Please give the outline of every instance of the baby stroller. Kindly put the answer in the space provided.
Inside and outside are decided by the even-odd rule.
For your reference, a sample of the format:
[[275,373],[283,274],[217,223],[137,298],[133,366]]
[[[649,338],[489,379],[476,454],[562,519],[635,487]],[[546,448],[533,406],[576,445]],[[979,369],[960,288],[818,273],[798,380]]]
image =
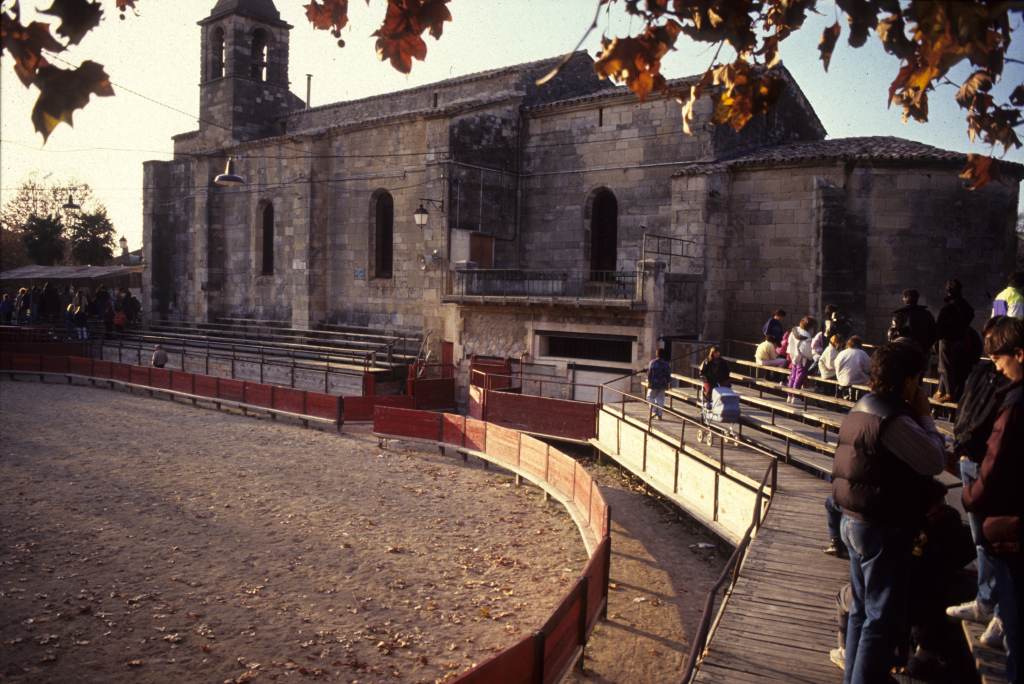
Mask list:
[[728,387],[715,387],[711,392],[710,400],[706,398],[705,390],[701,387],[699,394],[702,421],[706,429],[698,429],[698,440],[710,446],[713,444],[714,431],[711,426],[719,426],[720,436],[736,441],[736,433],[732,427],[739,424],[740,414],[739,396]]

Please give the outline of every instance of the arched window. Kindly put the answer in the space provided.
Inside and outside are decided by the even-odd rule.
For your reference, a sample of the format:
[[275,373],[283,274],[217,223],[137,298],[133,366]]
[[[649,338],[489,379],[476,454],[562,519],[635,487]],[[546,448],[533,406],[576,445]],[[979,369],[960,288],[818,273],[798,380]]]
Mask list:
[[391,278],[393,273],[393,223],[394,215],[392,195],[384,190],[375,195],[373,210],[374,223],[373,228],[373,247],[372,252],[374,261],[372,271],[375,278]]
[[609,189],[601,189],[593,197],[591,208],[590,225],[590,259],[591,279],[602,280],[612,277],[609,272],[615,271],[617,266],[617,220],[618,210],[616,197]]
[[261,234],[261,275],[273,275],[274,271],[274,211],[272,203],[267,202],[262,211]]
[[254,79],[262,82],[267,80],[268,52],[268,37],[266,31],[262,29],[256,29],[253,34],[251,54],[252,63],[251,70],[251,75]]
[[211,71],[210,75],[211,79],[223,78],[225,74],[225,47],[224,28],[218,27],[212,31],[211,50]]

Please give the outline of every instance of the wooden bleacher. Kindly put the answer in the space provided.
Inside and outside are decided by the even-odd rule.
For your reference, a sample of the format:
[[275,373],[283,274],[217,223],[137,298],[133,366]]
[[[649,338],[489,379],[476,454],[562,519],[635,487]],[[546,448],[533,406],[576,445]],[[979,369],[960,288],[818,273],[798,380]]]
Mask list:
[[[805,604],[817,605],[834,595],[834,590],[848,579],[845,564],[836,577],[823,574],[820,542],[806,543],[823,523],[821,504],[829,489],[807,485],[807,498],[783,488],[773,503],[766,525],[751,548],[725,612],[694,682],[746,682],[783,681],[806,682],[840,681],[839,669],[829,670],[828,650],[821,646],[821,632],[835,633],[834,614],[809,616]],[[741,397],[741,438],[784,455],[785,462],[824,480],[829,476],[839,425],[853,403],[816,389],[793,390],[777,382],[789,374],[786,370],[728,358],[735,371],[731,375],[734,390]],[[977,638],[985,626],[964,622],[963,628],[981,683],[1002,684],[1005,680],[1005,653],[979,645]],[[672,375],[680,386],[668,391],[668,406],[699,417],[698,389],[702,380],[680,374]],[[792,635],[799,649],[795,656],[784,655],[773,633],[779,631]],[[934,412],[955,415],[956,405],[932,401]],[[811,377],[809,387],[836,388],[838,383]],[[952,424],[939,418],[935,423],[942,434],[952,437]],[[945,472],[939,479],[950,488],[957,486],[957,478]],[[785,402],[787,395],[799,398],[797,405]],[[771,544],[762,545],[766,534],[773,536]],[[898,681],[914,681],[899,675]],[[774,537],[786,540],[776,544]]]

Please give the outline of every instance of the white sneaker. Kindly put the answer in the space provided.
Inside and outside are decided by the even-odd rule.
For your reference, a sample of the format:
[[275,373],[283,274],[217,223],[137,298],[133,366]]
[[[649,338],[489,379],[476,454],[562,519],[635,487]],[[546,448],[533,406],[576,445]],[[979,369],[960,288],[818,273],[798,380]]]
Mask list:
[[985,630],[978,640],[981,644],[994,649],[1004,649],[1004,630],[1002,620],[998,617],[993,617],[989,622]]
[[829,653],[830,661],[840,669],[845,670],[845,647],[832,648]]
[[959,605],[947,607],[945,612],[950,617],[961,620],[966,620],[983,624],[987,623],[993,618],[993,610],[981,604],[974,600]]

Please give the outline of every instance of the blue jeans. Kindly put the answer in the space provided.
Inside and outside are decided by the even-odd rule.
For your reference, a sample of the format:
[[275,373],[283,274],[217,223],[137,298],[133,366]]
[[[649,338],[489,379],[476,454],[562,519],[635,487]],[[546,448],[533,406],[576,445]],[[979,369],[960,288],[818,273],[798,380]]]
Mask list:
[[1007,681],[1013,684],[1024,682],[1024,673],[1021,666],[1020,624],[1022,607],[1021,602],[1024,578],[1021,561],[1017,559],[1013,561],[993,556],[991,566],[997,591],[999,614],[1003,624],[1007,658]]
[[826,509],[827,521],[827,527],[830,540],[841,538],[840,525],[842,512],[840,507],[836,504],[832,494],[826,498],[824,505]]
[[[970,529],[977,551],[978,588],[976,601],[990,610],[998,610],[998,599],[995,588],[996,583],[993,567],[993,558],[987,549],[982,545],[984,538],[981,531],[981,519],[970,511],[967,515]],[[979,464],[963,458],[959,461],[961,477],[965,489],[978,478]]]
[[647,394],[647,400],[658,407],[654,409],[654,413],[660,418],[662,417],[662,408],[664,407],[666,392],[666,388],[649,388]]
[[909,530],[855,520],[844,513],[841,520],[841,537],[849,552],[852,596],[845,649],[846,664],[844,684],[875,684],[888,681],[896,649],[905,640],[909,573],[913,534]]

